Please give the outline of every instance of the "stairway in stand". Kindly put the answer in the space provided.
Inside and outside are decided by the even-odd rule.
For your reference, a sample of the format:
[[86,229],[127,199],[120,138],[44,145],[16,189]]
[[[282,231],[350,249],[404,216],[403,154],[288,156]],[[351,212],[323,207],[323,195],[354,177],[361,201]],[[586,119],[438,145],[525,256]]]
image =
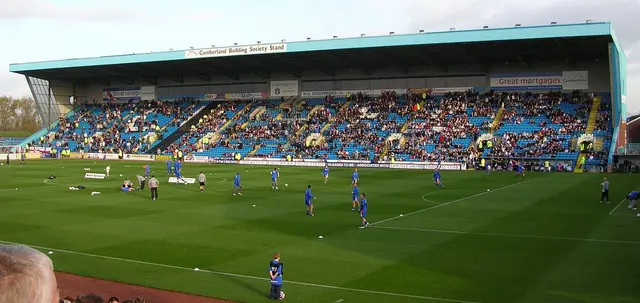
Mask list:
[[242,116],[246,111],[252,107],[253,103],[254,102],[251,102],[244,107],[239,111],[230,119],[228,121],[215,131],[207,134],[197,142],[197,146],[201,146],[203,138],[208,138],[210,142],[211,141],[216,141],[222,132],[229,126],[236,122],[238,118]]
[[601,98],[599,97],[595,97],[590,111],[589,117],[585,131],[585,134],[593,134],[594,129],[595,130],[597,119],[598,114],[601,102]]
[[[406,139],[403,134],[404,134],[409,127],[414,118],[413,114],[409,116],[409,117],[405,122],[400,131],[401,138],[400,139],[399,146],[402,146],[406,141]],[[385,143],[383,150],[380,155],[380,159],[387,156],[389,151],[390,145],[391,144],[387,143],[395,134],[391,134],[386,138]],[[423,106],[424,102],[423,102],[419,105]]]
[[[165,138],[163,138],[161,142],[149,149],[146,153],[149,154],[154,154],[157,149],[164,150],[180,138],[185,134],[190,131],[192,125],[196,125],[202,117],[210,112],[217,105],[213,102],[212,102],[203,108],[197,113],[184,123],[180,128],[170,135]],[[167,124],[161,129],[163,130],[170,124]]]
[[[585,134],[589,135],[593,134],[596,126],[597,118],[601,102],[601,97],[595,97],[591,107],[586,129],[585,130]],[[576,163],[574,173],[584,173],[584,166],[579,165],[580,161],[583,157],[585,160],[588,155],[585,153],[580,153],[577,159],[576,158]],[[575,149],[579,150],[579,146],[576,141]],[[597,141],[594,147],[598,147]],[[602,143],[600,143],[600,148],[602,148]]]
[[343,111],[347,108],[348,108],[351,103],[351,101],[347,101],[336,113],[325,125],[320,131],[321,134],[328,130],[337,116]]
[[492,120],[491,128],[489,132],[491,134],[493,134],[496,129],[497,131],[497,129],[502,121],[502,119],[504,112],[504,102],[499,109],[493,121]]
[[277,115],[276,120],[282,120],[285,107],[286,108],[290,108],[294,100],[296,100],[296,97],[291,97],[287,99],[279,105],[280,111],[281,112]]
[[245,157],[246,159],[246,157],[250,157],[254,155],[255,155],[255,154],[261,147],[261,145],[260,144],[256,144],[255,146],[254,144],[254,149],[248,153]]

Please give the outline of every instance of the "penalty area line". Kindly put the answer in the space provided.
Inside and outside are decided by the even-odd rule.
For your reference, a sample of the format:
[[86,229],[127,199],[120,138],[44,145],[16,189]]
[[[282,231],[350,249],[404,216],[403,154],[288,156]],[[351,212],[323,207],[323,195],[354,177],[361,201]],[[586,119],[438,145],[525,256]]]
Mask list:
[[459,199],[436,205],[405,214],[393,217],[372,223],[368,224],[371,226],[380,224],[401,218],[403,218],[430,210],[456,203],[477,197],[497,191],[505,189],[524,183],[528,182],[533,179],[527,179],[529,180],[522,181],[505,186],[487,192],[483,192],[469,196]]
[[[388,296],[393,297],[397,297],[418,299],[432,301],[459,303],[478,303],[480,302],[452,299],[424,296],[408,294],[388,292],[370,290],[320,284],[305,282],[284,280],[284,282],[291,284],[319,288],[355,292]],[[179,266],[135,260],[93,254],[73,251],[19,243],[8,241],[0,240],[0,243],[15,245],[27,245],[36,249],[69,254],[99,259],[103,259],[121,262],[165,268],[194,272],[194,268],[188,268]],[[216,275],[254,280],[269,281],[269,278],[255,276],[232,273],[203,269],[199,269],[198,272]]]

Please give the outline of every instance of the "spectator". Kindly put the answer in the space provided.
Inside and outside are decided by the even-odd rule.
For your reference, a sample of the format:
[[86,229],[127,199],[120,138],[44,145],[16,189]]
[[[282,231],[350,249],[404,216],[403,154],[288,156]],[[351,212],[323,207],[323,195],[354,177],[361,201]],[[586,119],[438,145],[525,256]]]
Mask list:
[[44,254],[32,248],[22,245],[8,245],[0,244],[0,302],[5,303],[57,303],[61,300],[58,291],[56,278],[54,274],[52,261]]
[[101,297],[95,294],[88,294],[84,295],[81,295],[76,298],[75,303],[105,303],[104,299]]

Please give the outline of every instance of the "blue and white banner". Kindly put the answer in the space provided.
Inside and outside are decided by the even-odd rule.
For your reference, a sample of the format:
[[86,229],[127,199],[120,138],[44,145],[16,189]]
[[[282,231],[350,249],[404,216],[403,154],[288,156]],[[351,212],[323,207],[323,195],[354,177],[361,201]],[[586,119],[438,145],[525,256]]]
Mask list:
[[564,72],[552,73],[530,74],[511,74],[503,75],[499,74],[491,75],[490,82],[491,88],[495,90],[581,90],[588,89],[588,71],[562,71]]
[[146,101],[155,100],[155,86],[144,86],[140,87],[114,88],[103,88],[103,101],[124,101],[135,100],[139,101],[141,100]]

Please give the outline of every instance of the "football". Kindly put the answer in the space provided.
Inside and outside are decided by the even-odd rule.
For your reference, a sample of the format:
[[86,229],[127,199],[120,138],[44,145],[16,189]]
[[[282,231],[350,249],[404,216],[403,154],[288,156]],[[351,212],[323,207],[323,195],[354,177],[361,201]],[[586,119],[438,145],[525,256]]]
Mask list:
[[280,299],[284,299],[285,297],[285,293],[286,292],[282,291],[280,293]]

